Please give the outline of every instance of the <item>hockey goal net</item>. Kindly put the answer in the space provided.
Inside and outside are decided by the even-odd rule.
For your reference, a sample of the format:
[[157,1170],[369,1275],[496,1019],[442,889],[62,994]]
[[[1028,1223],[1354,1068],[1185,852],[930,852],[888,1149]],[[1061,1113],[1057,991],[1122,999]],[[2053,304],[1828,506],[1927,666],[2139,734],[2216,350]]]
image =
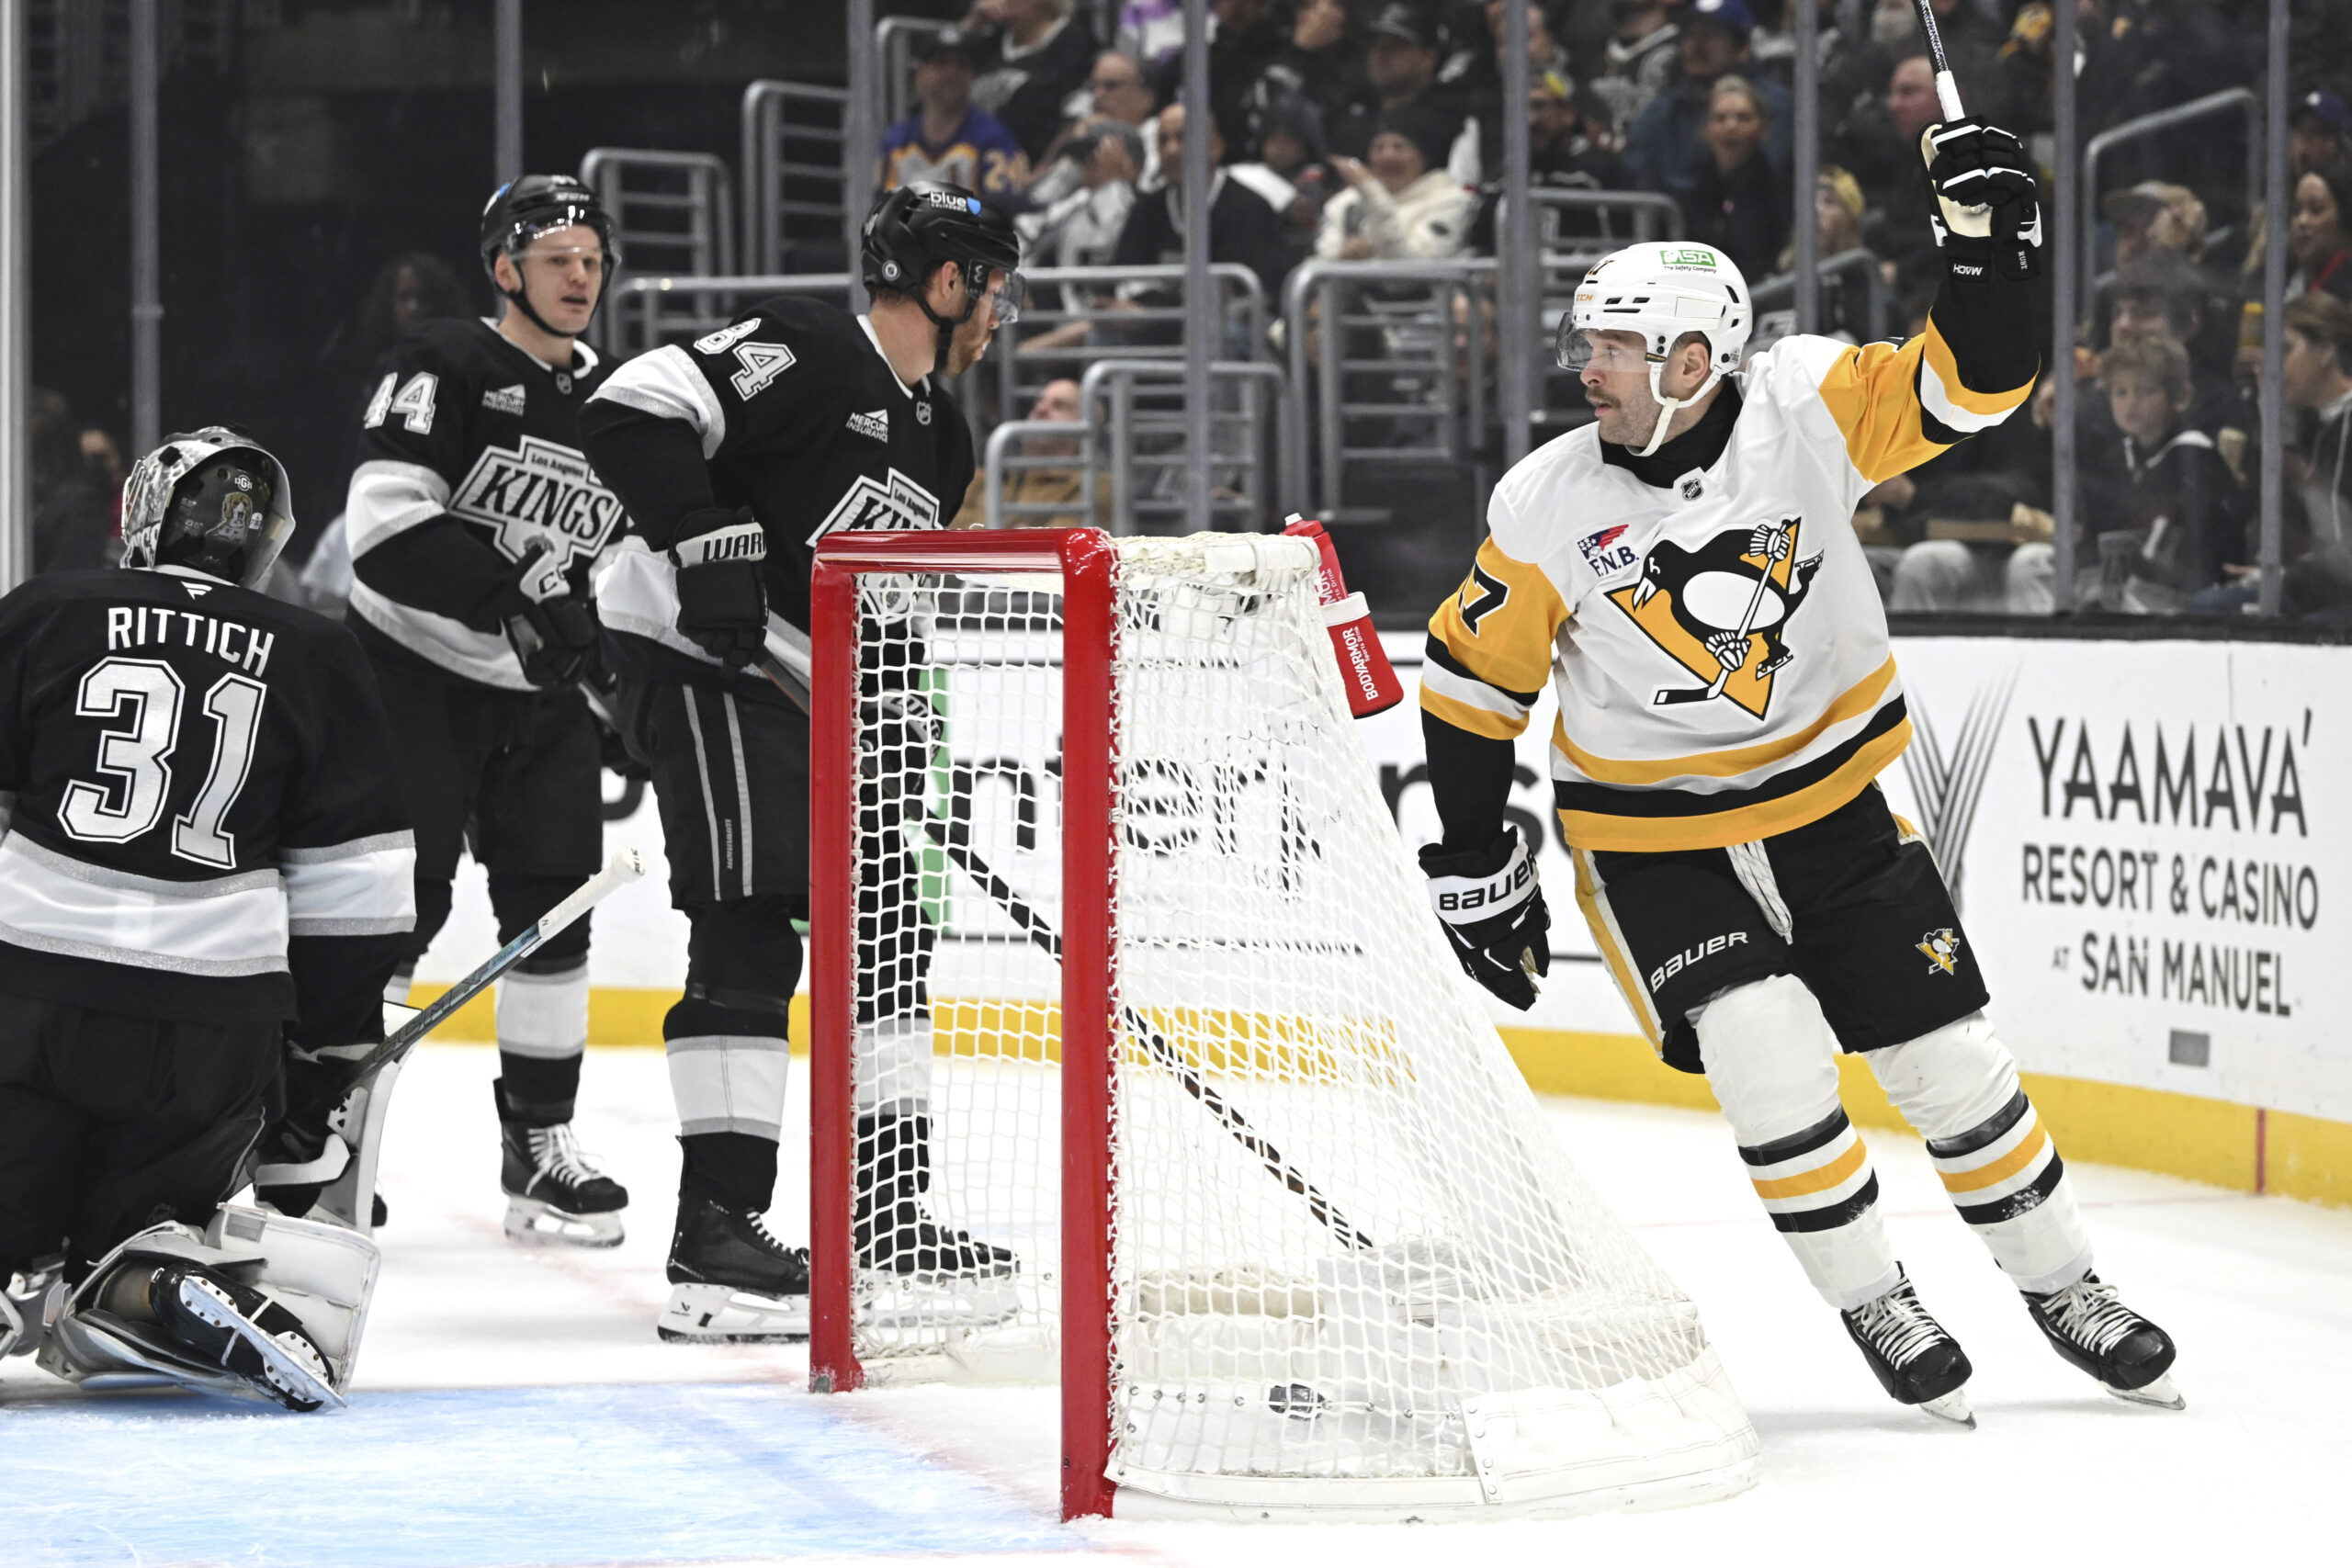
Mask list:
[[1065,1514],[1297,1511],[1370,1517],[1576,1509],[1719,1495],[1752,1480],[1758,1442],[1690,1303],[1582,1182],[1448,953],[1352,727],[1315,592],[1312,543],[1261,535],[1120,539],[1081,530],[842,536],[821,544],[812,583],[812,1383],[837,1392],[879,1379],[1061,1380]]

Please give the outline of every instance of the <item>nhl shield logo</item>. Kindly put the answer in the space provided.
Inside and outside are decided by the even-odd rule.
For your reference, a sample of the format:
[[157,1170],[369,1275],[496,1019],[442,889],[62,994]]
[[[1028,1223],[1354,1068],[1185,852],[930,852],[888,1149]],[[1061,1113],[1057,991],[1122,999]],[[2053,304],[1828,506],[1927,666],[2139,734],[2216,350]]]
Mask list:
[[919,424],[928,426],[932,422],[932,408],[928,400],[919,400],[915,404],[915,416]]
[[1661,706],[1725,698],[1759,719],[1767,715],[1775,674],[1795,657],[1784,641],[1788,623],[1802,606],[1823,557],[1797,558],[1802,518],[1789,517],[1771,525],[1722,530],[1692,550],[1667,538],[1651,545],[1634,584],[1605,594],[1662,650],[1701,684],[1666,686],[1655,692],[1653,702]]
[[1681,499],[1687,502],[1696,502],[1703,492],[1703,481],[1699,475],[1694,474],[1685,477],[1679,483],[1679,489]]
[[1930,966],[1929,973],[1939,973],[1949,976],[1955,975],[1957,961],[1962,940],[1952,928],[1941,928],[1926,933],[1916,944],[1917,950],[1928,959]]

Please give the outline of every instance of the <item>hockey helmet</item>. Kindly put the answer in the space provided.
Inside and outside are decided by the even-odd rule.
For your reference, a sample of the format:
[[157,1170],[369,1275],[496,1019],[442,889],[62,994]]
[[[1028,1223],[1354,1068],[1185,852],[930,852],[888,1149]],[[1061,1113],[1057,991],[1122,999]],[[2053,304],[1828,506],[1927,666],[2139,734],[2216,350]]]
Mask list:
[[[1555,360],[1564,369],[1581,372],[1592,359],[1595,333],[1612,331],[1639,333],[1653,394],[1661,405],[1659,420],[1643,457],[1658,446],[1675,410],[1707,394],[1724,376],[1738,369],[1755,317],[1747,284],[1735,262],[1712,246],[1670,241],[1631,245],[1605,256],[1586,274],[1559,325]],[[1702,336],[1709,346],[1709,374],[1703,384],[1683,398],[1667,398],[1660,386],[1661,373],[1673,344],[1691,333]]]
[[125,568],[180,567],[247,588],[259,588],[294,527],[287,470],[270,453],[232,427],[213,426],[173,436],[134,465],[125,485],[122,525]]
[[[1010,218],[962,187],[944,183],[918,182],[887,192],[872,208],[863,228],[861,274],[869,289],[896,291],[912,297],[942,327],[951,327],[968,318],[985,291],[989,271],[1001,271],[1006,276],[995,308],[999,326],[1016,322],[1025,289],[1017,270],[1021,260],[1021,242]],[[967,301],[963,315],[948,321],[932,311],[922,294],[923,281],[937,265],[949,261],[962,266]]]
[[[571,175],[526,175],[500,186],[489,199],[480,219],[479,249],[485,269],[496,288],[495,260],[500,254],[517,258],[540,233],[570,225],[583,225],[596,233],[605,256],[605,283],[621,260],[614,221],[594,190]],[[500,291],[542,330],[555,332],[531,306],[522,288]]]

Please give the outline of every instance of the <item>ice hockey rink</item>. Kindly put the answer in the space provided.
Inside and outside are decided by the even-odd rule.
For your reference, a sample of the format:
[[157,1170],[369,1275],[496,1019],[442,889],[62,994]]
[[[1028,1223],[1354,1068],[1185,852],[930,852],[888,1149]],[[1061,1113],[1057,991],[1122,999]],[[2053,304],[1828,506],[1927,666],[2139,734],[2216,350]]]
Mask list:
[[[1925,1298],[1972,1353],[1977,1431],[1948,1427],[1889,1403],[1758,1210],[1728,1139],[1712,1113],[1558,1099],[1547,1105],[1576,1160],[1701,1309],[1764,1442],[1760,1484],[1732,1500],[1680,1510],[1547,1521],[1398,1527],[1057,1522],[1055,1393],[1050,1388],[924,1386],[812,1396],[801,1347],[670,1347],[654,1337],[677,1162],[662,1056],[652,1049],[592,1051],[579,1125],[633,1193],[626,1245],[606,1253],[518,1248],[502,1237],[491,1048],[432,1045],[402,1075],[384,1157],[383,1274],[349,1409],[303,1418],[177,1393],[78,1395],[18,1359],[0,1372],[0,1559],[11,1564],[265,1564],[286,1568],[1113,1559],[1175,1563],[1418,1563],[1459,1551],[1501,1562],[1798,1562],[1858,1553],[1938,1562],[1956,1553],[2144,1563],[2346,1561],[2352,1532],[2352,1213],[2095,1165],[2074,1165],[2103,1269],[2179,1338],[2184,1414],[2125,1405],[2059,1361],[1948,1204],[1917,1141],[1872,1132],[1890,1233]],[[805,1210],[805,1064],[796,1062],[777,1220],[797,1237]]]

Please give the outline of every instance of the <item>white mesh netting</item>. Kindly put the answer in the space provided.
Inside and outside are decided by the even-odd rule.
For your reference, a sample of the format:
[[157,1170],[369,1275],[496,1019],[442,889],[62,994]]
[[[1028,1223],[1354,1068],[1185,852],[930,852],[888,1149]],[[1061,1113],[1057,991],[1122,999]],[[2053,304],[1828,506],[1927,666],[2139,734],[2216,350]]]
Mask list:
[[[1116,839],[1110,1471],[1122,1494],[1234,1507],[1544,1506],[1721,1493],[1751,1480],[1757,1442],[1689,1303],[1580,1179],[1448,952],[1350,721],[1314,589],[1315,547],[1301,539],[1205,536],[1120,541],[1114,716]],[[1061,630],[1057,579],[937,575],[861,579],[856,1351],[870,1369],[1051,1379],[1060,1313],[1104,1309],[1058,1293],[1060,972],[1043,933],[1061,931]]]

